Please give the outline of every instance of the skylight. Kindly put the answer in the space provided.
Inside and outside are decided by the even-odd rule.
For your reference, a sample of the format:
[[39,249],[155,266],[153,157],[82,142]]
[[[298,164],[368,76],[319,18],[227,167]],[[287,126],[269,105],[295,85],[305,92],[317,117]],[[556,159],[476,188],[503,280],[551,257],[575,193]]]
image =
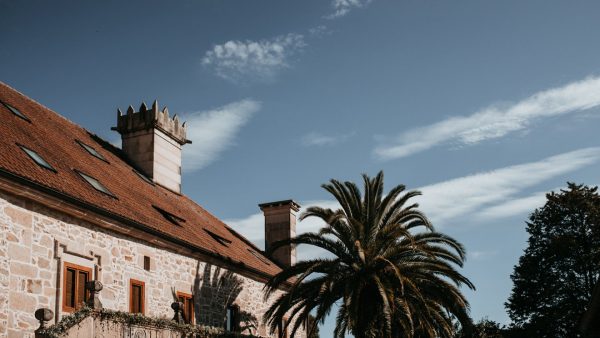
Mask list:
[[142,179],[146,182],[152,185],[155,185],[155,183],[146,176],[137,170],[133,169],[131,170],[135,173]]
[[1,103],[15,115],[29,122],[31,122],[31,120],[17,109],[14,107],[4,102]]
[[232,241],[227,239],[212,232],[204,228],[205,231],[216,241],[220,244],[227,247]]
[[116,196],[111,192],[103,185],[96,179],[79,171],[76,171],[84,180],[88,182],[91,186],[97,190],[114,198],[116,198]]
[[92,147],[78,140],[75,141],[80,145],[89,153],[93,156],[97,158],[106,162],[108,162],[105,158]]
[[270,265],[269,261],[267,260],[261,255],[255,251],[249,248],[248,247],[248,251],[262,262],[265,264]]
[[38,154],[32,150],[20,145],[18,145],[35,163],[44,168],[54,172],[58,172],[53,167]]
[[154,205],[153,204],[153,208],[154,208],[166,219],[173,224],[178,226],[182,226],[181,222],[182,223],[186,223],[185,219],[184,219],[173,214],[161,208]]

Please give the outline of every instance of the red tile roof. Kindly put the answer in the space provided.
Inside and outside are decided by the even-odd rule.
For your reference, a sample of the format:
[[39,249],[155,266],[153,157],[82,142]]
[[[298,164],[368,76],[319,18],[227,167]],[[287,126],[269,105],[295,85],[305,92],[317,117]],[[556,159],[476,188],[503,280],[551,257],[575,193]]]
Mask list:
[[[149,184],[136,174],[119,149],[49,109],[0,82],[0,102],[9,104],[27,116],[30,122],[19,117],[0,103],[0,170],[10,173],[33,183],[41,189],[49,189],[109,213],[145,226],[145,230],[158,235],[177,239],[181,243],[203,249],[217,257],[222,256],[224,261],[230,259],[262,274],[271,275],[278,273],[280,269],[274,262],[254,256],[250,250],[261,253],[255,246],[186,196],[177,194],[158,185]],[[56,172],[38,166],[17,144],[24,146],[36,152],[54,168]],[[78,171],[96,179],[112,193],[113,197],[96,190],[79,175]],[[178,226],[166,219],[156,207],[185,220]],[[92,147],[107,160],[102,160],[88,153],[77,141],[82,142]],[[225,246],[211,236],[211,232],[229,241]]]

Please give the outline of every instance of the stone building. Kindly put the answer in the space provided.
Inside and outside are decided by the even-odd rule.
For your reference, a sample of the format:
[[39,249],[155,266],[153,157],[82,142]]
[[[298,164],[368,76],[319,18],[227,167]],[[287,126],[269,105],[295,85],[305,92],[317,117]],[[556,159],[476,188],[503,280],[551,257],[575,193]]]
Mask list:
[[[261,319],[270,303],[263,300],[263,284],[284,266],[295,263],[295,248],[282,248],[270,258],[245,238],[181,193],[181,149],[187,142],[185,125],[175,116],[171,118],[166,108],[160,111],[156,102],[149,108],[143,104],[137,112],[131,107],[124,113],[118,111],[115,130],[122,135],[122,149],[117,148],[47,108],[0,82],[0,337],[30,337],[38,324],[33,313],[38,308],[53,309],[56,321],[80,307],[88,296],[84,283],[96,279],[104,285],[100,298],[105,308],[141,313],[155,317],[173,317],[169,307],[175,296],[185,304],[185,315],[190,322],[236,330],[247,326],[251,333],[263,336],[269,335]],[[294,235],[298,205],[291,200],[259,205],[265,215],[267,246],[273,241]]]

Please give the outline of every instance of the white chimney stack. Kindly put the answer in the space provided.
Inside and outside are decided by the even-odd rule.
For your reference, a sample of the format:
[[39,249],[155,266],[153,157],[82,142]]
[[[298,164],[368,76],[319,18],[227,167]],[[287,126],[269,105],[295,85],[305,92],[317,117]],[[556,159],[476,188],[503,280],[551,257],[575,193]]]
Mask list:
[[154,182],[177,193],[181,193],[181,169],[182,145],[192,142],[186,139],[186,123],[181,124],[177,116],[169,117],[169,113],[166,107],[160,112],[156,100],[149,110],[143,102],[137,113],[130,105],[125,115],[118,109],[117,120],[117,127],[111,128],[121,134],[122,144],[122,150],[132,163]]

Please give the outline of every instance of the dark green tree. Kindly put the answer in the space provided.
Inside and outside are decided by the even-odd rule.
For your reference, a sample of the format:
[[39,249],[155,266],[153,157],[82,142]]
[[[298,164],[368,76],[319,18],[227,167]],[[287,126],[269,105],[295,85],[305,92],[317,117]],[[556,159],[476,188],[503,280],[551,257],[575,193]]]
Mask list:
[[[355,183],[333,180],[321,187],[333,195],[342,208],[336,210],[314,207],[309,208],[300,218],[317,217],[326,224],[318,233],[305,233],[290,240],[277,243],[270,250],[285,245],[312,245],[328,251],[332,258],[319,258],[300,262],[274,276],[267,284],[266,297],[273,295],[283,284],[292,281],[292,285],[287,292],[278,297],[266,313],[265,319],[273,332],[282,322],[295,323],[290,331],[292,336],[312,312],[315,316],[315,323],[322,323],[334,304],[339,304],[334,337],[343,337],[348,331],[357,337],[453,337],[452,319],[457,318],[463,327],[470,328],[472,324],[467,301],[459,289],[462,284],[474,289],[471,282],[456,270],[454,266],[462,266],[465,258],[465,249],[460,243],[446,235],[436,232],[424,214],[417,209],[418,205],[409,203],[412,198],[421,194],[416,191],[405,192],[404,185],[395,186],[384,196],[383,175],[381,171],[374,179],[363,174],[364,187],[362,193]],[[290,320],[283,321],[288,315]]]
[[532,213],[527,224],[527,231],[529,235],[528,246],[511,276],[514,284],[511,295],[505,305],[515,326],[523,331],[526,337],[571,338],[580,336],[577,330],[578,323],[588,304],[600,272],[600,197],[597,192],[597,188],[568,183],[568,188],[557,193],[553,192],[546,195],[547,199],[545,205]]
[[507,338],[512,337],[509,333],[507,328],[499,323],[491,320],[487,318],[483,318],[476,323],[475,323],[470,333],[466,334],[462,328],[458,327],[457,326],[455,338]]

